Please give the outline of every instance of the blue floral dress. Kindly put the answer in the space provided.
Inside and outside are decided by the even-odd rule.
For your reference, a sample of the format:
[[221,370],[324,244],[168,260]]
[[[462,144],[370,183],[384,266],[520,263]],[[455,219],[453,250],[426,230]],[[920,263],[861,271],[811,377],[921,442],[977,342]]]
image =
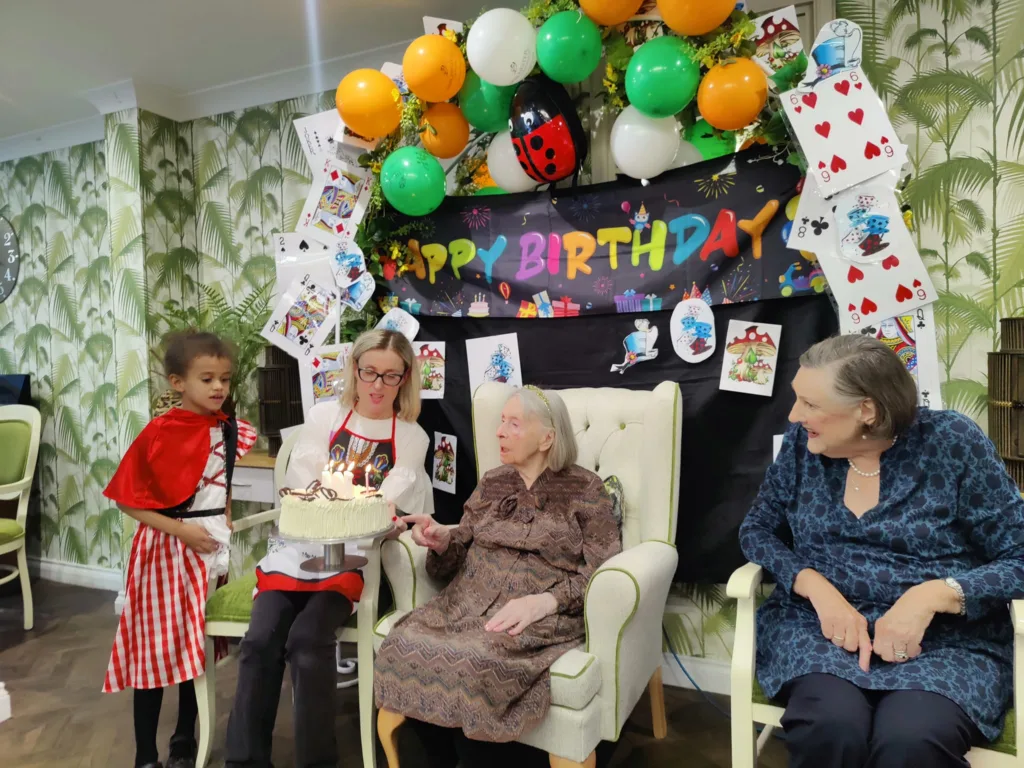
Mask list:
[[[788,681],[810,673],[828,673],[870,690],[924,690],[942,695],[957,703],[990,741],[998,737],[1012,692],[1012,629],[1007,605],[1011,599],[1024,596],[1024,502],[988,437],[970,420],[957,412],[920,410],[914,425],[881,456],[880,502],[858,519],[843,503],[848,462],[809,453],[804,428],[792,425],[739,532],[744,555],[770,572],[779,586],[757,612],[757,677],[767,695],[774,698]],[[872,637],[875,624],[907,589],[925,581],[953,576],[960,582],[966,597],[967,616],[936,614],[922,641],[922,655],[897,665],[873,656],[868,674],[859,669],[857,655],[837,647],[822,636],[818,618],[810,602],[791,592],[796,574],[811,567],[831,582],[868,621]]]

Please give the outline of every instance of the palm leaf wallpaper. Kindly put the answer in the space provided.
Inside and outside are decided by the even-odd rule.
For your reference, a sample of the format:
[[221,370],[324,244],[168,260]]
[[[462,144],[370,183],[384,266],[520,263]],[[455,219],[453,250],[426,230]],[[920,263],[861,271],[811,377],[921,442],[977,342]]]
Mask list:
[[[0,373],[30,372],[44,423],[39,463],[40,498],[32,532],[37,553],[46,559],[118,569],[125,564],[130,530],[101,493],[125,449],[150,419],[150,403],[166,389],[156,348],[169,323],[166,306],[195,307],[215,297],[236,308],[274,275],[273,233],[293,230],[312,178],[291,123],[298,117],[334,107],[332,91],[183,123],[134,108],[106,116],[104,141],[0,163],[0,214],[12,220],[24,252],[23,273],[14,297],[0,305]],[[259,556],[260,536],[236,537],[235,567],[246,568]],[[254,381],[238,397],[242,417],[256,421]]]

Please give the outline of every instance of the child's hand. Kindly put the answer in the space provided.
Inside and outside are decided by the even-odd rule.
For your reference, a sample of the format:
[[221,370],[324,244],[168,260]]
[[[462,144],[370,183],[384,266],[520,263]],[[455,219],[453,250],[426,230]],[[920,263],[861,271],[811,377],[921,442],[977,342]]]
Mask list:
[[219,546],[218,542],[209,535],[206,530],[199,526],[185,523],[181,525],[181,529],[175,535],[190,548],[200,554],[210,554],[215,552]]

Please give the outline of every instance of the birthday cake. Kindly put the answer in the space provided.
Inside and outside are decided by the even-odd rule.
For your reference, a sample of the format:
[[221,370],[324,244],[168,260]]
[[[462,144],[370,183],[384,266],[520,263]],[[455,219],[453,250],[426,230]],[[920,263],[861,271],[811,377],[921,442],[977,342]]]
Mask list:
[[342,498],[336,490],[314,481],[307,489],[282,489],[280,493],[281,499],[281,512],[278,523],[279,532],[283,537],[308,540],[350,539],[377,534],[389,528],[392,516],[388,503],[382,495],[375,490],[354,487],[351,498]]
[[470,304],[468,311],[468,316],[474,318],[481,318],[489,316],[489,306],[486,300],[478,299]]

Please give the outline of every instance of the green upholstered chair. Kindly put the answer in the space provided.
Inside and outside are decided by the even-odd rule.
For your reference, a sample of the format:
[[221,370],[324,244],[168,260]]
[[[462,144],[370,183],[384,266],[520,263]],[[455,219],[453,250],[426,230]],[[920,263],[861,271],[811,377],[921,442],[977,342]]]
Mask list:
[[[198,703],[199,737],[196,766],[202,768],[207,765],[212,749],[212,735],[216,709],[216,673],[214,637],[243,637],[247,631],[252,610],[256,576],[254,572],[232,581],[211,593],[206,606],[206,673],[194,680]],[[379,558],[369,558],[369,564],[363,571],[365,587],[356,611],[337,635],[339,642],[359,643],[358,683],[360,690],[360,711],[364,766],[373,768],[373,757],[367,760],[367,750],[375,756],[372,724],[372,642],[368,636],[360,642],[357,630],[357,619],[361,614],[373,615],[365,621],[371,629],[376,621],[376,603],[367,596],[377,594],[379,583]],[[275,491],[284,487],[288,460],[300,433],[297,429],[284,442],[275,460],[274,479]],[[233,529],[235,533],[277,521],[281,510],[276,508],[233,521]]]
[[33,606],[26,554],[26,526],[29,501],[38,454],[41,430],[41,419],[38,409],[23,405],[0,406],[0,499],[9,500],[18,499],[18,505],[15,520],[0,519],[0,555],[12,552],[17,552],[17,566],[0,565],[0,573],[6,573],[0,580],[1,585],[19,577],[22,591],[24,616],[23,625],[25,630],[31,630],[34,624]]
[[[755,677],[756,648],[755,597],[762,580],[762,568],[749,562],[733,573],[727,585],[727,596],[738,601],[731,669],[731,720],[732,768],[755,768],[758,755],[774,729],[779,727],[784,708],[766,697]],[[1024,600],[1013,600],[1009,616],[1014,628],[1014,706],[1007,713],[1003,732],[997,741],[982,747],[974,747],[966,756],[972,768],[1024,768],[1024,745],[1020,741],[1021,730],[1018,726],[1017,715],[1024,703],[1020,698],[1024,690]],[[760,736],[756,735],[755,724],[764,724]]]

